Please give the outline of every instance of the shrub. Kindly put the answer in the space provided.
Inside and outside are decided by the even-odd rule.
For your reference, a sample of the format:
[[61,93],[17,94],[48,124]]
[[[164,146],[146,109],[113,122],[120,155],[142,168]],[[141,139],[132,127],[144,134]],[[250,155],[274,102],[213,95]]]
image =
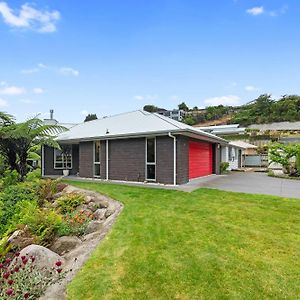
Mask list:
[[36,185],[29,183],[20,183],[18,184],[9,186],[3,190],[0,194],[0,201],[2,204],[3,208],[0,215],[0,234],[2,234],[6,231],[7,227],[11,220],[11,219],[16,212],[16,203],[24,201],[31,201],[36,202],[38,198],[36,192]]
[[92,213],[89,213],[85,211],[78,211],[68,214],[63,217],[63,221],[57,232],[59,236],[72,235],[81,236],[85,234],[87,226],[92,219]]
[[40,207],[44,205],[45,201],[46,200],[51,201],[53,198],[53,196],[56,192],[57,194],[57,186],[59,181],[57,180],[45,179],[47,180],[41,180],[40,183],[38,191],[38,202]]
[[39,168],[37,169],[36,169],[28,173],[26,177],[26,181],[31,181],[29,182],[35,181],[39,181],[41,178],[41,169]]
[[6,258],[4,262],[0,266],[0,276],[2,280],[0,294],[0,299],[6,300],[7,299],[38,299],[45,291],[48,286],[57,282],[66,275],[66,271],[63,271],[61,262],[57,261],[52,268],[48,268],[40,269],[36,267],[36,258],[33,256],[30,257],[26,256],[19,257],[19,253],[16,253],[13,262],[10,258]]
[[3,188],[5,188],[12,185],[16,185],[19,181],[19,176],[17,171],[16,170],[10,171],[12,170],[6,170],[4,173],[2,180],[2,184]]
[[62,213],[69,213],[73,212],[76,208],[84,202],[84,197],[82,194],[74,193],[69,193],[71,194],[66,194],[56,200],[58,204],[59,208]]
[[299,174],[300,172],[300,151],[299,151],[296,156],[296,168]]
[[15,215],[15,221],[19,220],[18,221],[18,226],[23,225],[23,226],[27,225],[32,234],[37,238],[38,242],[43,245],[47,245],[55,236],[57,232],[62,224],[62,216],[52,209],[46,209],[38,207],[37,203],[32,203],[26,202],[28,203],[20,203],[21,208],[19,211],[18,215]]
[[229,163],[227,162],[221,162],[220,165],[220,170],[221,174],[222,174],[226,173],[229,166]]

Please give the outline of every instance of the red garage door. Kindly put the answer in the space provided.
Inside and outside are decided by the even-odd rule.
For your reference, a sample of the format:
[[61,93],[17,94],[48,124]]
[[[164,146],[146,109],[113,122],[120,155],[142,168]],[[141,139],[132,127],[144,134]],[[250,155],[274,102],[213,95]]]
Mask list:
[[213,166],[212,144],[211,143],[196,141],[190,141],[189,144],[189,179],[195,178],[212,174]]

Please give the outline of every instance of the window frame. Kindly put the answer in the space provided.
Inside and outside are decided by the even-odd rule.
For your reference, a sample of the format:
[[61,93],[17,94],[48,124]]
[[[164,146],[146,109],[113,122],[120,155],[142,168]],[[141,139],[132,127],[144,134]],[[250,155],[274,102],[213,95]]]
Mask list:
[[[156,164],[157,158],[157,151],[156,138],[155,136],[153,137],[146,137],[145,142],[145,177],[146,181],[150,181],[154,182],[156,181],[157,173],[156,175],[157,168]],[[147,144],[149,139],[153,139],[154,141],[154,162],[148,162],[148,149]],[[148,165],[153,165],[155,168],[154,177],[155,177],[154,179],[150,178],[149,180],[148,175],[147,169]]]
[[73,166],[73,145],[70,145],[70,150],[71,162],[71,166],[69,167],[67,167],[67,164],[65,168],[64,166],[64,156],[66,155],[61,155],[62,157],[62,167],[58,167],[56,166],[57,162],[56,157],[56,151],[62,151],[61,149],[53,148],[53,155],[54,157],[53,162],[53,166],[55,170],[72,170]]
[[[93,143],[93,177],[96,178],[101,178],[101,140],[94,140]],[[96,156],[96,151],[95,147],[97,142],[99,142],[100,146],[99,157],[99,161],[96,162],[95,160]],[[100,171],[100,175],[95,175],[95,165],[99,165]]]

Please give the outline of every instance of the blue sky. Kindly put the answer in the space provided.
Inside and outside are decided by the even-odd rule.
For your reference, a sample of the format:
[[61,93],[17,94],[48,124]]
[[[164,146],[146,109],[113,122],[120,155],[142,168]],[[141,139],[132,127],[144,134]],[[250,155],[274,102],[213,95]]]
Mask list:
[[54,108],[56,119],[66,122],[81,122],[86,112],[97,113],[98,117],[141,108],[148,103],[167,108],[176,107],[179,102],[184,101],[190,106],[203,107],[212,104],[241,104],[253,99],[263,93],[271,93],[276,97],[285,94],[300,94],[300,18],[300,2],[296,0],[154,0],[97,0],[75,1],[47,0],[31,2],[0,0],[0,109],[14,114],[20,120],[39,112],[43,118],[50,108]]

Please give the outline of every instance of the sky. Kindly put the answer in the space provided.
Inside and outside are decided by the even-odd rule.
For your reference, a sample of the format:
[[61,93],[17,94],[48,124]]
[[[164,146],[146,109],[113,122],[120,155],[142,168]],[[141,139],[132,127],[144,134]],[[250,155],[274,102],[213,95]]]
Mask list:
[[110,0],[94,0],[76,1],[46,0],[32,2],[0,0],[0,111],[6,111],[16,116],[17,120],[23,120],[39,113],[41,118],[49,117],[49,110],[54,109],[55,118],[62,122],[81,122],[87,113],[95,113],[100,117],[140,109],[147,103],[170,109],[177,107],[178,103],[185,101],[189,107],[204,107],[210,105],[239,105],[257,98],[260,94],[269,93],[277,98],[285,94],[300,94],[300,0]]

